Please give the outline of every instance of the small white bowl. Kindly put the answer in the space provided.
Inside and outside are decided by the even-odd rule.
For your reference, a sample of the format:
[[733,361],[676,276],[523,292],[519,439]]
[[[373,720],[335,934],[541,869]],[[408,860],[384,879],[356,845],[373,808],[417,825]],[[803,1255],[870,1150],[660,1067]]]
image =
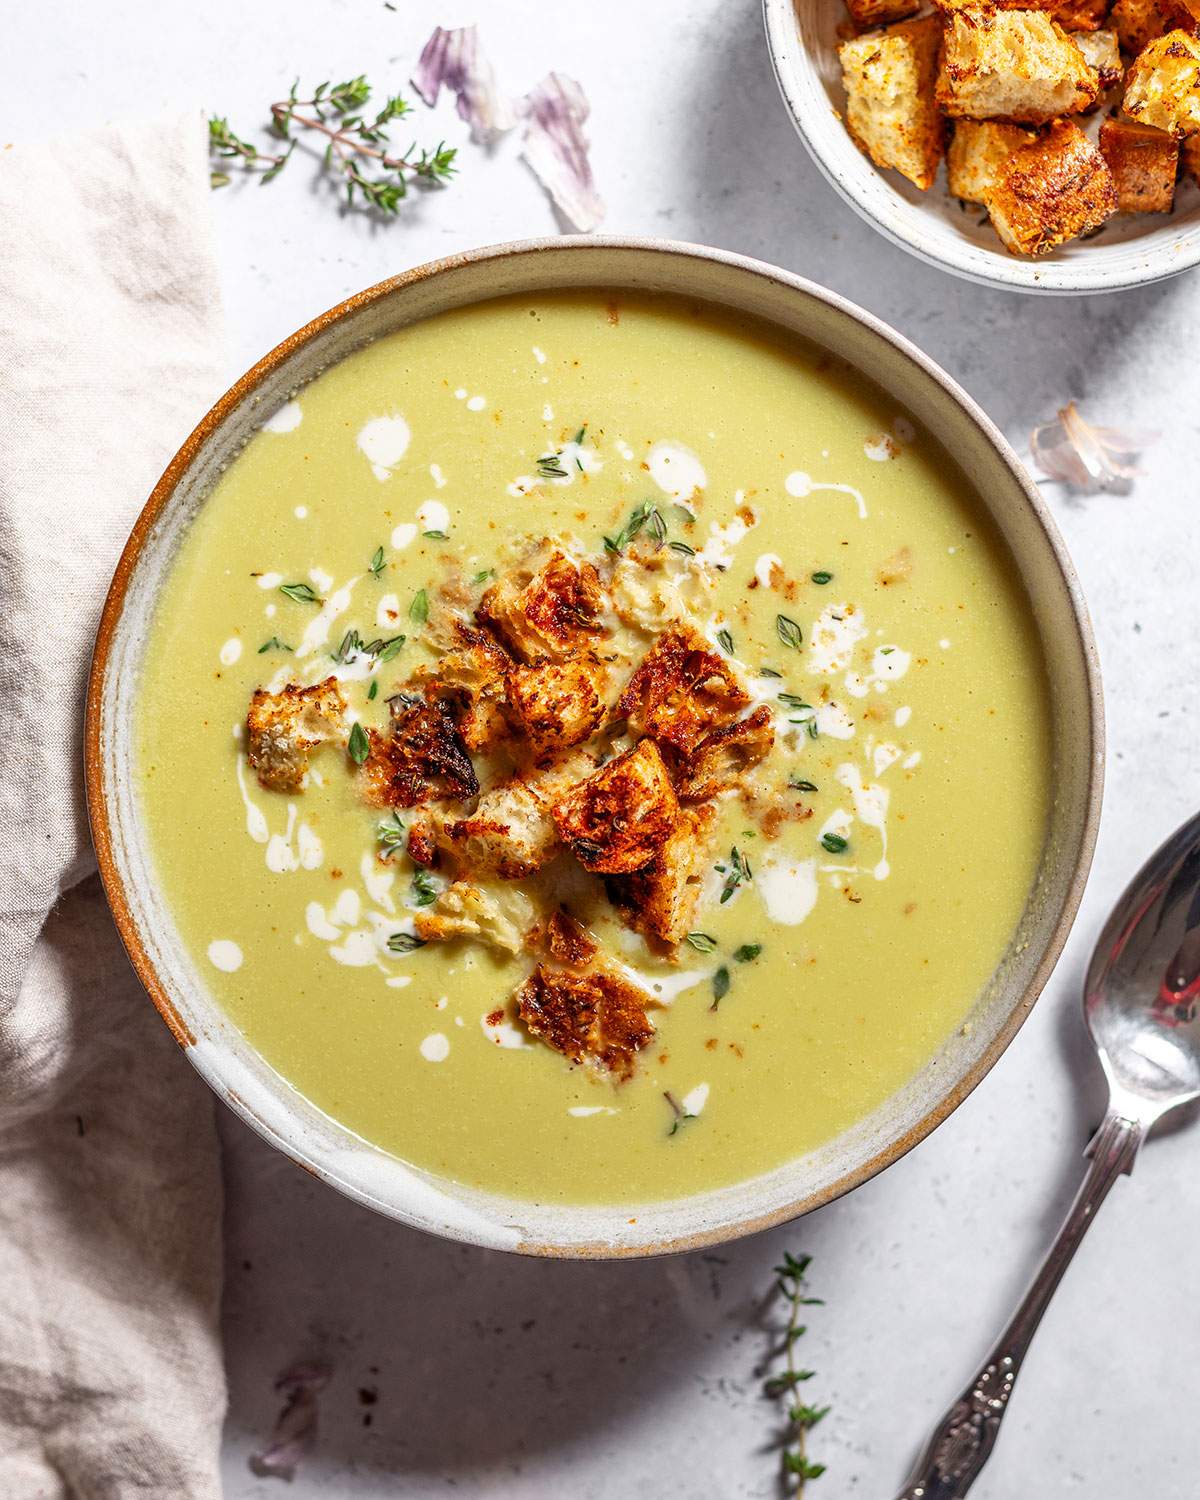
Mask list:
[[1191,181],[1180,183],[1172,215],[1119,215],[1092,238],[1075,241],[1036,261],[1013,256],[1004,250],[981,207],[961,204],[947,192],[943,173],[929,192],[922,192],[896,172],[877,169],[853,143],[842,118],[846,100],[836,53],[838,26],[847,16],[838,0],[763,0],[768,46],[779,85],[794,124],[817,165],[849,204],[888,238],[920,258],[973,281],[1018,290],[1076,294],[1106,292],[1152,283],[1175,275],[1200,262],[1200,192]]

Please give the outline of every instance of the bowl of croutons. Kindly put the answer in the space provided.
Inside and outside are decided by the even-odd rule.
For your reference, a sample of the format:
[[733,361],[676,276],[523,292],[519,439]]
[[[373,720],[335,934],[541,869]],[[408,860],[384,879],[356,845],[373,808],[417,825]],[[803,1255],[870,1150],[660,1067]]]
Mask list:
[[1182,272],[1200,260],[1200,0],[993,0],[993,4],[959,0],[764,0],[767,35],[777,79],[797,130],[824,174],[854,208],[890,239],[922,258],[972,280],[1018,289],[1089,294],[1148,283]]

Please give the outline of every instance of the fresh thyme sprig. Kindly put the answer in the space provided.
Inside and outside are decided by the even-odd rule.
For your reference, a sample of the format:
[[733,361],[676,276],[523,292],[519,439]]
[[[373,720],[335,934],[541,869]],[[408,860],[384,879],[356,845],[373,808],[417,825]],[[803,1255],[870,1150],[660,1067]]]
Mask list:
[[[391,151],[388,128],[412,110],[401,95],[388,96],[376,114],[363,113],[373,90],[363,74],[340,83],[321,82],[308,97],[301,97],[297,79],[286,98],[270,105],[270,132],[286,146],[278,152],[266,152],[235,133],[224,116],[209,117],[209,154],[218,162],[234,163],[247,171],[263,168],[258,180],[264,184],[274,179],[288,163],[302,132],[312,132],[324,138],[323,165],[335,183],[345,191],[348,206],[364,206],[386,216],[396,216],[412,182],[443,185],[455,172],[455,151],[440,141],[434,148],[419,148],[415,142],[399,155]],[[213,188],[228,185],[230,173],[218,167],[210,173]],[[381,175],[367,175],[366,163],[381,169]]]
[[716,864],[715,869],[726,877],[723,886],[720,898],[720,904],[726,903],[742,883],[751,881],[753,877],[749,862],[734,845],[731,849],[730,865]]
[[787,1424],[783,1436],[782,1468],[785,1493],[803,1497],[807,1481],[822,1476],[826,1466],[808,1459],[807,1436],[829,1411],[829,1406],[815,1407],[797,1399],[797,1388],[812,1378],[815,1372],[797,1366],[795,1358],[796,1345],[807,1329],[800,1321],[804,1306],[823,1305],[822,1300],[807,1295],[806,1273],[812,1259],[806,1255],[797,1257],[785,1251],[782,1263],[776,1267],[776,1295],[786,1301],[788,1315],[777,1354],[783,1354],[786,1369],[764,1381],[764,1394],[771,1399],[788,1398]]
[[665,1091],[663,1096],[672,1111],[673,1117],[672,1123],[667,1133],[668,1138],[675,1136],[684,1123],[699,1118],[698,1114],[688,1111],[680,1101],[669,1091]]

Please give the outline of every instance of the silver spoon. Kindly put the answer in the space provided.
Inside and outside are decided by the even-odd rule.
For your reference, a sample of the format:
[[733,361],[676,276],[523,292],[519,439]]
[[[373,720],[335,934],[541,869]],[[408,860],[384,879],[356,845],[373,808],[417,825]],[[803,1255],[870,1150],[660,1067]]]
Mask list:
[[937,1427],[899,1500],[957,1500],[967,1494],[991,1454],[1024,1357],[1052,1296],[1093,1217],[1118,1177],[1131,1171],[1143,1139],[1165,1113],[1200,1097],[1200,816],[1196,816],[1171,836],[1138,873],[1116,906],[1098,940],[1087,975],[1084,996],[1085,1021],[1110,1086],[1105,1119],[1087,1149],[1090,1164],[1075,1201],[1031,1288],[968,1386]]

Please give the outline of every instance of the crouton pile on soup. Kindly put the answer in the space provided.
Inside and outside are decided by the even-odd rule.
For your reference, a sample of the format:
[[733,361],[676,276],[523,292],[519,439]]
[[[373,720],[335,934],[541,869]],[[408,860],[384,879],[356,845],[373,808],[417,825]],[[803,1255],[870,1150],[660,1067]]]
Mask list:
[[952,454],[836,355],[698,304],[614,290],[501,299],[430,319],[360,349],[280,405],[217,481],[180,546],[153,618],[138,695],[138,794],[167,920],[223,1014],[286,1082],[355,1134],[429,1173],[516,1197],[624,1205],[734,1183],[817,1146],[883,1104],[964,1024],[1015,933],[1037,866],[1048,801],[1049,728],[1041,656],[1022,583]]
[[1170,213],[1178,178],[1200,174],[1200,0],[1043,0],[1037,4],[977,4],[954,0],[846,0],[849,13],[838,50],[846,93],[845,123],[857,145],[879,167],[897,171],[924,192],[934,188],[944,156],[946,189],[965,207],[980,205],[1008,252],[1035,257],[1098,231],[1116,214]]

